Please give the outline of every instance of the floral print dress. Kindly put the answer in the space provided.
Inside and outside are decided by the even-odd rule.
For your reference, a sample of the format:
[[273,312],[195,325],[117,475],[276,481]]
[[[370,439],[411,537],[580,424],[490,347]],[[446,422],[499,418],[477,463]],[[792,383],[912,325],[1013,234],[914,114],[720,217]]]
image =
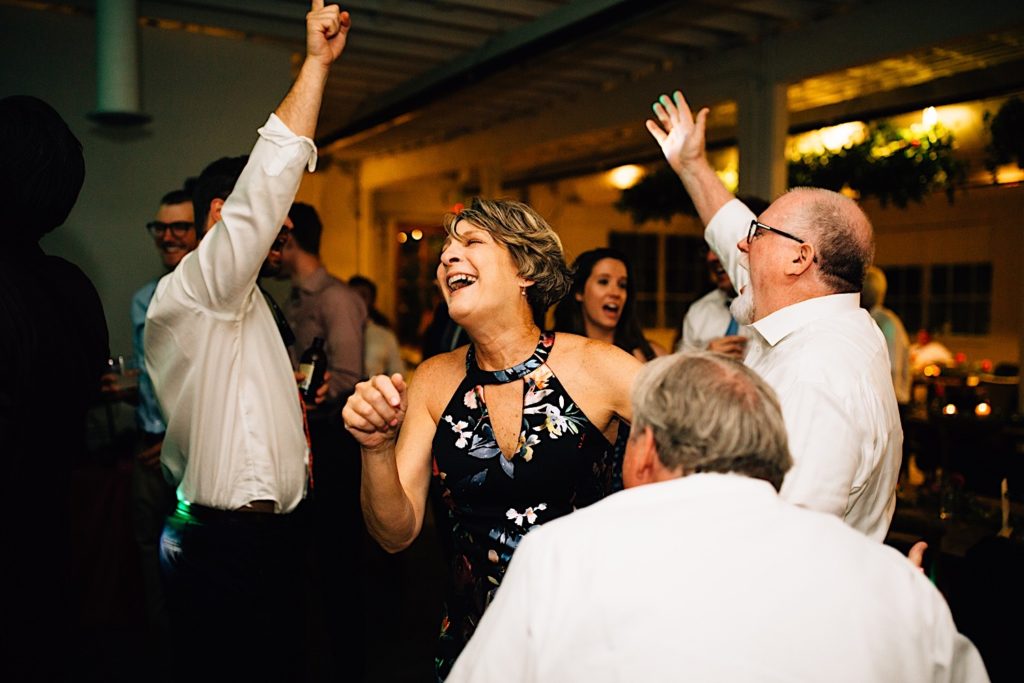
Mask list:
[[[438,524],[451,564],[451,569],[436,664],[439,681],[444,679],[476,627],[482,613],[493,598],[517,544],[530,529],[589,504],[621,488],[621,462],[606,438],[585,416],[545,362],[555,342],[555,333],[543,332],[532,357],[514,367],[498,371],[484,371],[477,366],[472,345],[466,355],[466,376],[444,411],[433,440],[433,476],[443,504]],[[486,403],[486,386],[520,380],[524,380],[522,425],[516,452],[507,458],[497,446]]]

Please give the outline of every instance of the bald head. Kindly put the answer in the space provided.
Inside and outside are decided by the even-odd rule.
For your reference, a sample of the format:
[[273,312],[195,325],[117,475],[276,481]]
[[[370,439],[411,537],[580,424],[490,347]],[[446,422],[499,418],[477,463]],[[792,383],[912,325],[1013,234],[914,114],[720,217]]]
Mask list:
[[808,234],[812,234],[819,261],[819,271],[823,284],[834,293],[857,292],[861,291],[866,270],[874,255],[873,231],[867,216],[853,200],[839,193],[819,188],[793,188],[785,196],[794,206],[794,217]]

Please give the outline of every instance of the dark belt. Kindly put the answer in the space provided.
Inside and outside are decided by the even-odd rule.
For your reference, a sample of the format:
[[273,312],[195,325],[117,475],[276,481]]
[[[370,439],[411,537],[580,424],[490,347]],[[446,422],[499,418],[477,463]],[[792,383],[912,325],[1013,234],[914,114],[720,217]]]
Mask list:
[[196,503],[189,503],[185,501],[178,501],[176,515],[192,518],[197,521],[215,523],[220,522],[267,523],[280,522],[290,518],[290,513],[275,513],[273,501],[254,501],[241,508],[233,510],[227,510],[210,507]]

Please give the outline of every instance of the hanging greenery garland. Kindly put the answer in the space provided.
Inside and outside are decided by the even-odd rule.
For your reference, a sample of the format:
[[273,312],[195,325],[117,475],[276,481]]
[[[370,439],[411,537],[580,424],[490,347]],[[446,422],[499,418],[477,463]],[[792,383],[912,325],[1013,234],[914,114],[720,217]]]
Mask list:
[[[884,206],[892,203],[902,208],[911,201],[920,202],[932,192],[944,191],[952,203],[955,190],[965,183],[966,164],[954,156],[954,134],[938,123],[928,128],[898,128],[886,120],[869,125],[862,141],[848,145],[839,150],[804,155],[788,163],[788,185],[826,188],[836,191],[851,190],[862,199],[874,197]],[[674,215],[697,215],[694,206],[674,171],[666,164],[622,192],[615,206],[620,211],[629,213],[636,224],[652,220],[670,221]],[[1015,132],[1019,141],[1024,124],[1016,124]],[[1024,154],[1024,146],[1017,148]]]
[[927,129],[898,128],[886,120],[870,125],[862,141],[848,145],[840,150],[802,156],[789,162],[788,182],[790,187],[801,186],[820,187],[836,191],[851,190],[862,199],[875,197],[884,207],[891,202],[902,209],[911,201],[921,202],[928,194],[944,190],[952,203],[955,190],[964,184],[966,176],[966,164],[954,156],[954,135],[939,122]]

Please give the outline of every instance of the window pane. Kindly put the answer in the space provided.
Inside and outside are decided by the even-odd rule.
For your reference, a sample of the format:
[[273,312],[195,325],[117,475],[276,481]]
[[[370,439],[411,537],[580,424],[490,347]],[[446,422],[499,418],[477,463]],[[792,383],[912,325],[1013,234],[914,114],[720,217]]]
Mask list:
[[930,290],[933,295],[945,295],[948,290],[949,269],[944,266],[933,266],[931,270],[931,285]]
[[966,295],[970,293],[972,288],[972,282],[973,268],[968,265],[955,265],[952,270],[952,293],[955,295]]
[[928,325],[930,329],[947,333],[973,335],[989,334],[991,317],[991,288],[992,268],[990,263],[971,264],[945,264],[932,266]]
[[991,293],[992,267],[989,263],[975,265],[974,293],[988,295]]
[[666,294],[694,294],[706,290],[708,281],[706,263],[704,252],[704,240],[698,237],[688,236],[668,235],[666,239],[665,259],[666,275]]
[[636,292],[657,293],[658,254],[657,245],[658,235],[613,232],[610,236],[610,246],[623,252],[630,260],[630,265],[634,275]]
[[658,303],[656,299],[638,298],[637,305],[637,311],[640,321],[641,327],[648,328],[652,328],[657,326],[657,319]]
[[956,333],[966,333],[973,332],[971,322],[971,305],[966,302],[957,302],[952,305],[952,330]]

